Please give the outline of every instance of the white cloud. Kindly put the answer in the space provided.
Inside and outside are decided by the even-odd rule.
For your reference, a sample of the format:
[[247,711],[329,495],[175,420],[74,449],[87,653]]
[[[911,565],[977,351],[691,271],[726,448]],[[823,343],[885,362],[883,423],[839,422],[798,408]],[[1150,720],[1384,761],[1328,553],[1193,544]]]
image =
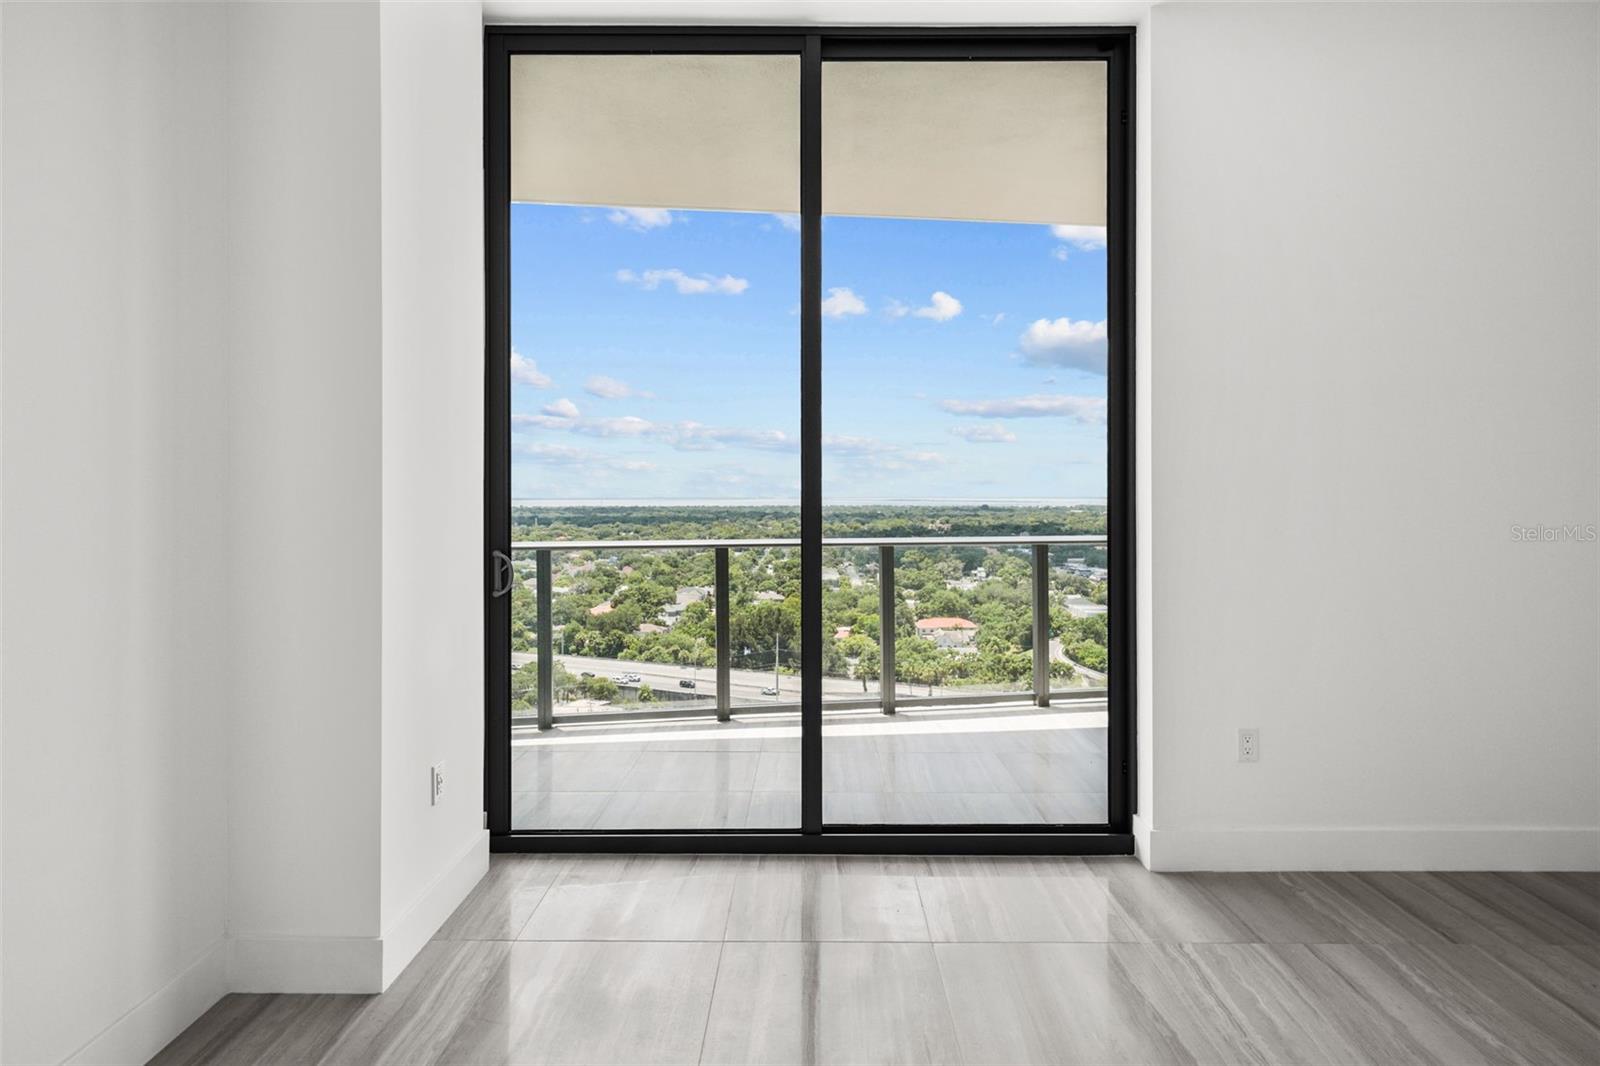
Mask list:
[[512,414],[513,428],[554,430],[584,436],[603,438],[646,438],[660,441],[681,451],[706,451],[732,446],[768,451],[798,451],[798,437],[785,431],[711,426],[692,421],[658,422],[635,416],[605,418],[581,417],[564,415],[554,410],[558,405],[552,403],[540,414]]
[[580,411],[570,399],[564,397],[542,407],[543,414],[563,419],[574,419],[580,417]]
[[912,310],[909,306],[896,299],[891,299],[884,309],[884,314],[888,317],[894,319],[902,318],[910,314]]
[[517,453],[534,459],[543,464],[575,468],[590,476],[603,476],[615,472],[633,473],[656,471],[658,465],[647,461],[606,455],[587,449],[539,442],[517,444],[516,449]]
[[1050,230],[1055,238],[1081,250],[1094,250],[1103,249],[1106,245],[1106,228],[1102,226],[1070,225],[1051,225]]
[[949,432],[972,443],[1012,443],[1018,439],[1014,433],[999,425],[959,425],[950,428]]
[[798,437],[781,430],[762,430],[708,426],[690,421],[673,424],[664,434],[671,444],[681,450],[708,450],[728,445],[767,451],[793,451],[798,449]]
[[646,420],[632,416],[616,418],[566,418],[551,414],[528,414],[514,413],[511,418],[513,428],[530,428],[551,429],[597,437],[639,437],[649,433],[654,424]]
[[[730,448],[794,454],[799,451],[799,435],[786,430],[720,426],[691,421],[654,421],[634,416],[607,418],[568,416],[556,412],[559,402],[539,414],[513,414],[512,422],[514,429],[554,431],[581,437],[653,440],[681,452],[709,452]],[[945,457],[938,452],[908,449],[871,436],[824,435],[823,446],[828,455],[849,457],[853,463],[878,471],[902,471],[945,463]]]
[[823,448],[835,454],[857,456],[880,453],[892,447],[884,442],[872,437],[849,435],[825,434],[822,439]]
[[853,464],[881,471],[901,471],[921,467],[936,466],[945,462],[945,456],[936,452],[904,449],[897,445],[872,437],[849,435],[825,435],[822,439],[823,452],[827,455],[850,457]]
[[638,389],[620,380],[602,375],[593,375],[586,382],[584,388],[589,394],[605,399],[618,399],[634,397],[650,399],[654,398],[654,394],[645,390]]
[[916,317],[928,318],[937,321],[946,321],[959,315],[963,309],[960,301],[944,291],[937,291],[932,294],[929,305],[919,308],[911,313]]
[[1065,244],[1059,245],[1052,249],[1052,257],[1060,261],[1065,261],[1070,258],[1070,254],[1069,247]]
[[828,296],[822,301],[821,310],[825,317],[839,317],[865,314],[868,309],[863,300],[847,287],[836,287],[828,289]]
[[737,295],[745,291],[749,285],[748,280],[725,274],[719,277],[711,274],[690,275],[677,268],[647,270],[638,274],[627,268],[616,271],[615,277],[617,281],[627,284],[634,284],[645,290],[655,290],[664,282],[674,286],[679,294],[690,295],[713,293]]
[[801,219],[799,214],[793,213],[773,213],[772,217],[785,229],[794,232],[799,232],[801,225]]
[[653,434],[656,430],[656,424],[648,420],[635,416],[621,416],[623,417],[573,420],[570,424],[571,431],[597,437],[639,437]]
[[1034,321],[1020,337],[1019,344],[1028,361],[1035,364],[1064,366],[1101,374],[1106,372],[1107,326],[1105,321],[1093,322],[1062,317],[1054,320],[1041,319]]
[[992,326],[999,325],[1006,317],[1006,312],[998,312],[990,315],[982,315],[981,317]]
[[1106,420],[1106,399],[1101,397],[1054,394],[1036,394],[1028,396],[976,401],[960,400],[946,400],[939,403],[942,409],[951,414],[990,418],[1043,417],[1064,417],[1086,424],[1100,424]]
[[551,387],[553,383],[551,378],[539,370],[535,361],[527,359],[513,349],[510,358],[510,376],[513,383],[523,384],[542,389]]
[[613,210],[607,215],[608,220],[615,224],[641,231],[670,226],[675,219],[669,210],[658,208],[621,207]]

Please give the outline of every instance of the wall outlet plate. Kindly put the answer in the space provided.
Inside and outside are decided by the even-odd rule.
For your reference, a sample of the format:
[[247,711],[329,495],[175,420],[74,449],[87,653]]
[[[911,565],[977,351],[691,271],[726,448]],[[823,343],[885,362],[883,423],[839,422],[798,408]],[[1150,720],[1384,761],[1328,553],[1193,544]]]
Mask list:
[[1259,728],[1243,728],[1238,731],[1238,762],[1259,762],[1260,748]]
[[430,805],[437,806],[442,798],[445,787],[445,765],[441,763],[433,766],[430,771],[430,783],[431,787],[430,800]]

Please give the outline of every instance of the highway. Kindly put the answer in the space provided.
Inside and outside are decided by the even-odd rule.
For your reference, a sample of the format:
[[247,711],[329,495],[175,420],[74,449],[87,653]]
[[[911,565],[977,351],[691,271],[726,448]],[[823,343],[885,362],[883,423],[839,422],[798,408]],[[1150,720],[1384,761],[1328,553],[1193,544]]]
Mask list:
[[[633,672],[658,693],[672,692],[681,697],[691,692],[708,701],[716,697],[714,668],[558,654],[555,659],[576,676],[587,672],[610,679]],[[745,704],[799,702],[801,678],[791,673],[776,679],[771,671],[730,670],[731,701],[736,705]],[[877,682],[869,682],[867,692],[859,680],[824,677],[823,682],[824,699],[877,699]],[[912,685],[902,682],[897,693],[903,697],[952,696],[975,695],[977,690],[972,687]],[[1074,663],[1079,672],[1096,686],[1105,686],[1106,675]],[[533,653],[512,652],[512,663],[514,668],[536,660]],[[1052,641],[1052,659],[1061,657],[1059,641]],[[685,678],[697,682],[692,690],[685,689],[678,683]],[[762,689],[778,687],[778,695],[764,695]],[[625,690],[637,687],[624,684]]]
[[[631,673],[637,674],[657,692],[684,691],[678,683],[685,678],[696,681],[695,693],[707,699],[715,698],[715,668],[695,667],[570,655],[556,655],[557,661],[574,674],[586,672],[609,678]],[[776,680],[771,671],[730,670],[731,699],[736,704],[771,702],[798,702],[800,693],[800,678],[796,675],[785,675]],[[876,699],[877,683],[868,682],[869,690],[864,693],[861,681],[842,678],[823,678],[824,699]],[[929,696],[928,686],[915,686],[902,683],[898,694],[905,696]],[[935,696],[971,694],[973,689],[935,686],[931,694]],[[536,659],[534,653],[512,652],[512,661],[515,668]],[[779,695],[762,695],[762,689],[778,687]]]

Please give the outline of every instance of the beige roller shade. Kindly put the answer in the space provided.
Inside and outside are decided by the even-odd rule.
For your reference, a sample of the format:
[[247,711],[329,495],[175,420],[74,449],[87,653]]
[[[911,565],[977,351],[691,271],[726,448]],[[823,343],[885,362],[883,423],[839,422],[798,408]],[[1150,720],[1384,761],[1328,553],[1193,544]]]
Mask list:
[[1105,64],[1098,62],[838,62],[823,65],[823,212],[829,214],[979,220],[1103,226],[1105,222],[1106,123]]
[[[825,63],[823,82],[823,210],[829,214],[1105,225],[1105,65],[1097,62],[851,62]],[[799,59],[792,56],[519,56],[512,59],[512,195],[518,201],[690,209],[797,212],[799,208]]]
[[687,56],[607,56],[531,55],[511,58],[512,199],[518,201],[688,209],[799,212],[799,58],[785,55]]

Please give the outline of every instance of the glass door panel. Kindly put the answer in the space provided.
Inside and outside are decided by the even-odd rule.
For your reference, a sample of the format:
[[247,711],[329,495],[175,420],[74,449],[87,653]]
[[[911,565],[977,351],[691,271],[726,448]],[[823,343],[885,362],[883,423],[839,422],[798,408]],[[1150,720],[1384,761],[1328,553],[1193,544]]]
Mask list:
[[1105,823],[1108,772],[1103,655],[1103,573],[1107,524],[1107,64],[1096,61],[851,61],[824,62],[822,85],[822,266],[824,591],[823,821],[835,824],[997,826]]
[[[798,534],[799,434],[799,59],[796,55],[531,54],[510,58],[510,467],[512,563],[512,829],[571,831],[793,829],[799,825],[798,783],[786,774],[796,722],[732,719],[732,707],[798,700],[797,577],[783,559]],[[729,549],[732,541],[770,543],[768,548]]]

